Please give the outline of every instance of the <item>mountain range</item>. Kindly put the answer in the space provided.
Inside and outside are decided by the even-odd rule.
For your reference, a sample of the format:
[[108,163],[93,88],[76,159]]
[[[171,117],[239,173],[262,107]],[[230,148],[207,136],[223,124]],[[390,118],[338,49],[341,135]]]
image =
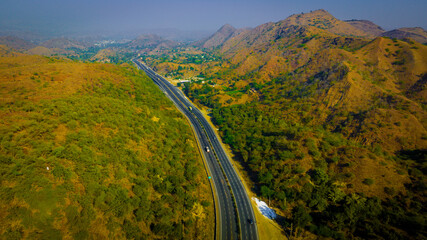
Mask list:
[[[389,31],[385,31],[383,28],[368,20],[350,20],[342,21],[337,19],[325,10],[322,9],[303,14],[295,14],[282,21],[275,23],[268,23],[258,26],[257,29],[276,25],[291,26],[297,26],[314,27],[328,31],[330,33],[342,36],[348,36],[365,37],[370,39],[381,36],[399,39],[401,40],[405,38],[410,37],[421,43],[426,43],[427,33],[425,30],[419,27],[411,28],[401,28]],[[227,24],[223,26],[215,33],[209,37],[197,41],[194,45],[204,48],[212,48],[221,45],[233,36],[241,33],[242,32],[251,31],[251,29],[237,29],[230,25]]]
[[[119,136],[129,140],[122,150],[147,152],[150,162],[160,160],[158,167],[149,171],[150,191],[158,191],[147,200],[156,201],[163,193],[162,204],[177,201],[191,210],[187,202],[189,196],[174,198],[184,192],[179,186],[169,187],[179,181],[172,176],[162,177],[161,168],[182,167],[174,161],[169,161],[170,166],[157,158],[164,155],[154,151],[163,147],[171,149],[167,138],[153,146],[141,144],[150,137],[140,138],[138,134],[154,134],[157,123],[170,120],[167,114],[158,109],[157,95],[146,79],[127,64],[122,64],[121,68],[108,64],[89,64],[77,63],[61,57],[50,58],[26,55],[63,55],[75,60],[121,63],[138,56],[159,73],[173,78],[194,77],[193,81],[181,85],[184,93],[199,106],[208,108],[213,122],[220,131],[221,139],[230,146],[253,194],[269,201],[281,217],[278,222],[286,235],[309,239],[323,238],[346,239],[422,239],[426,237],[425,179],[427,152],[427,34],[423,28],[403,28],[387,31],[369,20],[339,20],[325,10],[295,14],[281,21],[262,24],[254,28],[237,29],[227,23],[211,36],[189,44],[171,41],[154,34],[145,34],[125,43],[113,44],[109,47],[92,47],[84,43],[63,38],[36,43],[13,37],[0,37],[0,55],[3,84],[4,115],[15,114],[29,115],[38,124],[20,125],[12,129],[3,127],[5,142],[23,142],[22,152],[6,152],[9,158],[28,152],[41,159],[51,155],[43,150],[33,151],[28,146],[32,141],[24,138],[29,131],[35,139],[42,134],[48,142],[53,137],[35,128],[41,123],[56,130],[60,144],[77,151],[88,151],[83,145],[94,143],[78,137],[82,128],[96,137],[98,143],[105,143],[91,127],[106,129],[101,133],[114,137],[123,129],[115,127],[119,121],[106,117],[110,113],[92,102],[108,98],[108,103],[121,100],[120,106],[131,107],[137,103],[137,109],[127,109],[131,118],[143,122],[148,126],[134,136],[128,132]],[[131,234],[133,229],[143,229],[145,233],[154,233],[165,238],[171,237],[170,232],[183,227],[169,227],[170,219],[176,219],[156,207],[152,210],[157,219],[147,219],[153,224],[134,227],[146,215],[132,205],[132,209],[119,210],[129,214],[124,217],[119,212],[109,213],[116,224],[123,224],[122,233]],[[6,181],[4,192],[10,194],[16,181],[21,182],[18,164],[9,170],[8,175],[14,182]],[[70,230],[74,234],[98,234],[87,229],[86,225],[79,224],[76,228],[69,224],[62,232],[68,237]],[[62,218],[73,222],[74,207],[82,205],[84,201],[75,201]],[[102,209],[109,204],[116,205],[102,198],[94,201],[95,209]],[[119,184],[124,172],[144,170],[139,168],[117,169],[116,177]],[[60,134],[64,127],[54,125],[55,121],[65,124],[71,135],[65,139]],[[105,116],[106,127],[87,119]],[[62,100],[49,101],[64,97],[73,110],[61,109]],[[20,234],[16,228],[0,228],[0,233]],[[181,222],[188,231],[191,217],[188,213]],[[75,169],[67,180],[64,173],[57,174],[68,181],[81,173]],[[123,191],[134,192],[130,185],[117,192],[124,202]],[[103,152],[90,155],[104,163]],[[81,108],[80,97],[91,100]],[[135,80],[137,75],[145,80],[142,86]],[[2,158],[0,164],[8,164],[14,161]],[[52,151],[61,159],[63,150]],[[176,138],[182,132],[168,131]],[[197,233],[197,228],[186,233],[190,236]],[[140,164],[130,157],[128,164]],[[20,211],[19,216],[25,219],[27,212]],[[194,182],[190,175],[184,174],[189,182]],[[7,99],[19,99],[13,105]],[[163,101],[162,110],[170,108]],[[31,101],[40,101],[40,105],[32,105]],[[93,170],[90,174],[105,176]],[[150,89],[154,94],[147,94],[144,89]],[[86,181],[84,186],[89,188],[91,181]],[[132,76],[128,85],[125,76]],[[43,114],[50,119],[40,120]],[[208,207],[201,203],[196,208]],[[116,115],[118,110],[108,108]],[[31,209],[39,209],[36,203]],[[116,117],[126,122],[127,118]],[[81,90],[71,93],[77,87]]]
[[[323,9],[306,13],[293,15],[281,21],[262,24],[252,29],[238,30],[227,24],[208,38],[196,44],[207,53],[215,53],[222,60],[200,67],[200,75],[205,76],[205,81],[195,81],[184,85],[183,91],[194,101],[211,109],[213,120],[221,132],[221,137],[230,147],[253,185],[252,190],[258,195],[270,200],[284,219],[280,224],[290,235],[294,229],[302,239],[318,239],[322,237],[336,239],[422,239],[426,237],[425,224],[425,180],[427,153],[427,47],[424,39],[426,32],[419,28],[404,28],[387,32],[374,23],[364,20],[340,21]],[[166,64],[153,61],[152,65],[167,74]],[[192,66],[182,61],[176,64],[182,69]]]
[[[318,10],[310,13],[294,15],[282,21],[263,24],[253,29],[249,29],[239,32],[230,26],[226,25],[199,46],[216,46],[217,51],[232,64],[227,70],[227,75],[222,74],[222,80],[239,79],[239,86],[244,87],[252,82],[264,84],[285,74],[290,74],[304,85],[311,84],[309,78],[319,79],[324,84],[330,81],[335,82],[316,87],[324,92],[318,96],[317,106],[328,111],[316,118],[317,122],[331,122],[331,118],[340,111],[367,111],[378,100],[390,95],[395,101],[405,105],[411,118],[402,118],[402,114],[394,117],[399,119],[401,126],[394,126],[393,134],[383,134],[384,130],[379,130],[375,135],[371,132],[364,134],[351,131],[347,134],[371,143],[383,142],[385,148],[395,151],[402,147],[400,138],[405,138],[409,147],[427,147],[426,142],[423,138],[426,133],[426,114],[422,107],[427,97],[424,80],[427,68],[427,46],[405,36],[404,41],[374,36],[374,32],[382,36],[388,35],[392,32],[382,32],[380,28],[371,22],[355,21],[346,22],[338,20],[324,10]],[[373,123],[379,119],[389,119],[373,113],[364,121]],[[389,109],[386,115],[395,115],[394,110]],[[424,32],[420,29],[416,29],[420,36]],[[417,91],[410,91],[416,87]],[[337,71],[342,73],[335,75]],[[280,91],[273,94],[280,94]],[[334,80],[330,79],[334,75]]]

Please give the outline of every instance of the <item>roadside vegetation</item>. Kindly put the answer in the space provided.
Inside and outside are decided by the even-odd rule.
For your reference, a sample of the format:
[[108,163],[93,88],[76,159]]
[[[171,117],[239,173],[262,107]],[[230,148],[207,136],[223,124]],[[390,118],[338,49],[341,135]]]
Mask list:
[[190,79],[197,80],[206,78],[206,74],[216,70],[218,68],[224,64],[224,60],[220,56],[220,55],[212,51],[202,51],[192,47],[186,48],[182,47],[178,47],[161,53],[163,54],[141,54],[141,60],[152,66],[155,66],[155,70],[168,78],[175,79]]
[[214,109],[212,115],[215,122],[220,128],[225,143],[229,144],[255,184],[255,191],[273,206],[281,212],[283,217],[278,220],[288,231],[288,237],[304,236],[302,229],[320,236],[338,239],[358,238],[367,239],[397,239],[420,238],[425,234],[424,209],[423,199],[425,191],[424,176],[418,169],[424,166],[426,151],[415,151],[403,152],[399,155],[391,156],[376,148],[367,148],[353,141],[345,139],[341,134],[328,132],[323,127],[313,128],[300,123],[284,119],[279,112],[269,111],[253,104],[246,104]]
[[[400,40],[380,37],[376,38],[363,37],[363,33],[353,34],[345,24],[322,9],[311,13],[294,15],[285,20],[261,25],[252,30],[246,30],[222,43],[216,48],[199,50],[219,56],[222,62],[208,68],[198,68],[203,79],[181,84],[183,92],[197,104],[207,108],[223,139],[231,148],[237,160],[241,163],[250,179],[255,193],[277,210],[280,216],[277,220],[289,238],[316,239],[315,237],[341,239],[424,239],[426,235],[426,186],[425,178],[427,154],[425,85],[427,50],[424,45],[408,39]],[[180,72],[183,76],[194,74],[187,64],[169,59],[169,66],[180,66]],[[152,66],[160,70],[165,70],[165,64],[153,61]]]

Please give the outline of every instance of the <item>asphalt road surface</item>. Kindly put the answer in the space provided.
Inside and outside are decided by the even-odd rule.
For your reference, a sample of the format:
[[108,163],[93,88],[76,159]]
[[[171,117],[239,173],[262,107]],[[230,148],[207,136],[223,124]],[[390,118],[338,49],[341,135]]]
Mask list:
[[[210,182],[212,180],[216,192],[217,200],[215,204],[219,214],[217,217],[219,220],[218,230],[219,234],[215,239],[241,239],[245,240],[258,239],[258,233],[254,214],[246,191],[230,161],[211,126],[207,121],[199,110],[183,95],[181,91],[171,84],[161,76],[156,73],[150,68],[137,60],[133,60],[136,65],[146,73],[173,102],[181,112],[185,114],[189,120],[196,134],[204,154],[211,176]],[[207,146],[210,152],[206,151]]]

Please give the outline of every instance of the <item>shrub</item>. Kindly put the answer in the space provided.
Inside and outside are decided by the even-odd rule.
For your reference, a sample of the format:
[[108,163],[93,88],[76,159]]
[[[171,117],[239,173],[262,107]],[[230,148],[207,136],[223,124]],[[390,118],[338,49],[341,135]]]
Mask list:
[[327,182],[329,178],[327,174],[321,169],[316,169],[312,171],[310,175],[315,184],[322,184]]
[[340,159],[338,156],[334,156],[330,158],[329,157],[327,161],[329,162],[327,163],[338,163]]
[[384,192],[389,195],[394,195],[395,193],[395,189],[392,187],[384,187]]
[[292,221],[294,225],[299,227],[303,228],[309,224],[312,220],[312,219],[309,213],[305,207],[301,205],[297,205],[292,211]]
[[201,201],[201,205],[205,207],[207,207],[211,205],[212,204],[208,201],[205,200]]
[[374,180],[369,178],[367,178],[363,180],[362,183],[367,184],[365,185],[370,185],[374,184]]

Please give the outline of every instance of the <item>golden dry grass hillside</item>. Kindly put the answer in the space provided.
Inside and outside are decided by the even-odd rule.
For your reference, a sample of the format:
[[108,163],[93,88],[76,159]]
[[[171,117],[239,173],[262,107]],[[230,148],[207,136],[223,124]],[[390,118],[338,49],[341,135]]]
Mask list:
[[[427,71],[427,46],[412,40],[403,41],[381,37],[371,40],[366,38],[349,36],[364,35],[348,26],[349,24],[336,19],[322,9],[311,13],[295,15],[276,23],[268,23],[247,31],[226,41],[220,51],[231,65],[210,75],[215,82],[227,88],[242,91],[236,96],[246,96],[251,100],[259,99],[260,95],[255,88],[248,86],[254,84],[269,85],[266,98],[274,97],[273,104],[287,101],[279,97],[290,92],[290,85],[298,84],[300,93],[293,92],[294,95],[302,94],[312,97],[318,112],[309,112],[313,117],[313,124],[322,124],[327,122],[330,126],[331,130],[335,129],[367,145],[379,144],[387,150],[394,151],[409,148],[426,148],[426,129],[425,96],[425,75]],[[237,98],[231,99],[225,95],[237,95],[230,91],[221,92],[222,88],[217,86],[214,98],[222,104],[238,103]],[[357,121],[346,122],[348,118],[339,115],[350,113],[358,116]],[[275,81],[280,81],[283,86],[271,84]],[[342,131],[341,126],[346,124],[346,129]],[[329,23],[328,27],[324,26],[323,22]],[[382,110],[376,109],[381,104]]]
[[102,49],[95,54],[90,60],[106,63],[109,63],[111,61],[109,57],[112,57],[116,55],[118,53],[115,50],[107,48],[108,49]]
[[366,37],[374,37],[372,35],[343,21],[337,19],[328,12],[322,9],[314,11],[308,13],[296,14],[291,16],[284,20],[279,23],[281,23],[288,26],[293,25],[307,26],[311,26],[322,29],[334,34],[347,36]]
[[32,48],[25,52],[28,54],[33,55],[50,56],[56,53],[55,52],[55,51],[51,49],[41,46],[37,46],[33,48]]

